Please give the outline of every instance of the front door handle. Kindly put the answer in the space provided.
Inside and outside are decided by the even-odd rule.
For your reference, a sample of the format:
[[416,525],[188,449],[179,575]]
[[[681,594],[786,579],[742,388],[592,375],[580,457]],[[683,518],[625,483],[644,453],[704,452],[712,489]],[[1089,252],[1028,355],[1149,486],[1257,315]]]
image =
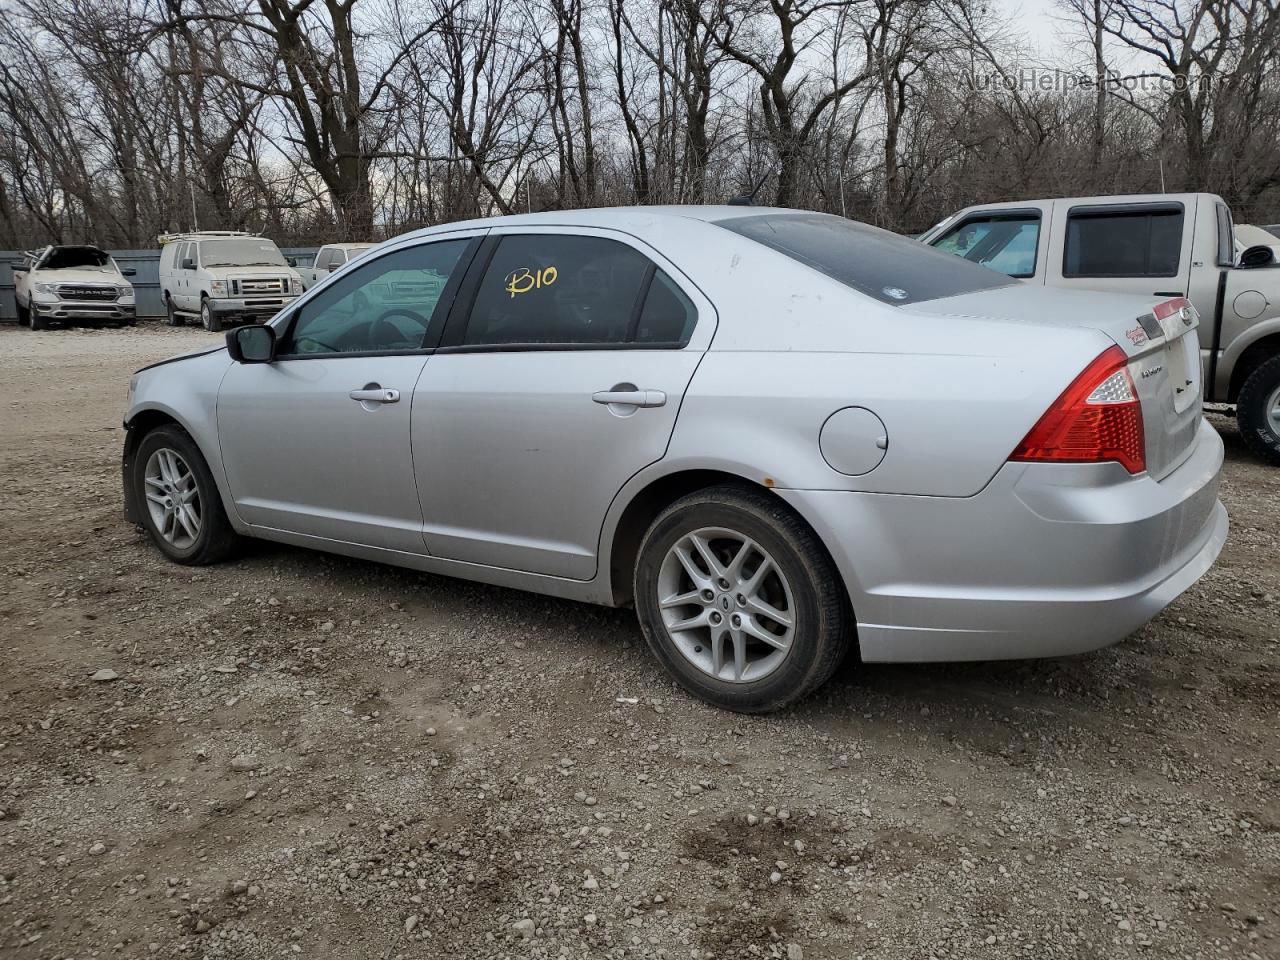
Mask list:
[[378,404],[387,404],[399,402],[400,394],[398,390],[389,388],[383,388],[375,384],[368,384],[362,389],[352,390],[349,394],[350,399],[363,403]]
[[593,393],[592,400],[598,404],[641,407],[659,407],[665,405],[667,398],[665,392],[658,390],[624,389],[625,390],[615,389]]

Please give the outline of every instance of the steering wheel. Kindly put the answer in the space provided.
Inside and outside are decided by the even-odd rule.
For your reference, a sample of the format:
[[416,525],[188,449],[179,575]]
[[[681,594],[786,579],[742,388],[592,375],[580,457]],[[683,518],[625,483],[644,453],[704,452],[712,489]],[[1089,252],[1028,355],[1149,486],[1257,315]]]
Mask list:
[[366,332],[367,344],[370,350],[386,349],[390,346],[398,344],[404,339],[404,333],[395,325],[390,322],[391,317],[400,316],[408,319],[413,323],[421,327],[424,333],[428,325],[428,320],[415,311],[405,308],[391,308],[369,322]]

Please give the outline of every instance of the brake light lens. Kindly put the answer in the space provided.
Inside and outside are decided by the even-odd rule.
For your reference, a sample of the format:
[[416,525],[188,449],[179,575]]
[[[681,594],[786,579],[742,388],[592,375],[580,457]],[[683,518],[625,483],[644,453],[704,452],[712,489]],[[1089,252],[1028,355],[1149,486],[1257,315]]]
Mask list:
[[1092,361],[1045,413],[1010,456],[1010,461],[1087,463],[1115,461],[1121,463],[1132,475],[1145,471],[1145,440],[1141,409],[1134,382],[1128,370],[1126,354],[1119,346],[1113,346]]

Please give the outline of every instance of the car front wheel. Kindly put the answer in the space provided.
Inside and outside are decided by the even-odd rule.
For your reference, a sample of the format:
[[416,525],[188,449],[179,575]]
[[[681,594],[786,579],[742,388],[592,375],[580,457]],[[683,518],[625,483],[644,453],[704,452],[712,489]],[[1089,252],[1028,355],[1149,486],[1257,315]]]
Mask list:
[[779,709],[813,692],[829,678],[850,649],[853,631],[846,598],[832,561],[812,530],[784,504],[763,492],[725,485],[696,492],[672,504],[656,518],[642,541],[634,579],[635,603],[642,631],[655,655],[686,690],[715,705],[740,712],[761,713]]
[[143,526],[154,543],[170,559],[183,565],[205,565],[223,560],[232,553],[239,539],[228,520],[211,473],[201,453],[189,436],[177,426],[163,426],[147,434],[140,443],[132,463],[133,494]]
[[1251,451],[1268,463],[1280,466],[1280,355],[1266,361],[1251,372],[1245,381],[1237,398],[1237,421],[1243,439]]

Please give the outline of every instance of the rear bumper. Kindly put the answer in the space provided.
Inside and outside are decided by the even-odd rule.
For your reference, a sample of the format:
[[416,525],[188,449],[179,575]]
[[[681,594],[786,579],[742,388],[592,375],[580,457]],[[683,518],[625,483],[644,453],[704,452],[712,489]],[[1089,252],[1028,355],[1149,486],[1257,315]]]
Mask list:
[[811,522],[830,549],[847,585],[857,619],[862,659],[869,661],[939,661],[1036,658],[1080,653],[1111,645],[1141,627],[1204,574],[1219,554],[1228,532],[1228,515],[1216,496],[1224,449],[1217,432],[1202,419],[1191,456],[1163,480],[1129,476],[1120,465],[1006,464],[981,493],[969,498],[908,497],[828,491],[777,491]]

